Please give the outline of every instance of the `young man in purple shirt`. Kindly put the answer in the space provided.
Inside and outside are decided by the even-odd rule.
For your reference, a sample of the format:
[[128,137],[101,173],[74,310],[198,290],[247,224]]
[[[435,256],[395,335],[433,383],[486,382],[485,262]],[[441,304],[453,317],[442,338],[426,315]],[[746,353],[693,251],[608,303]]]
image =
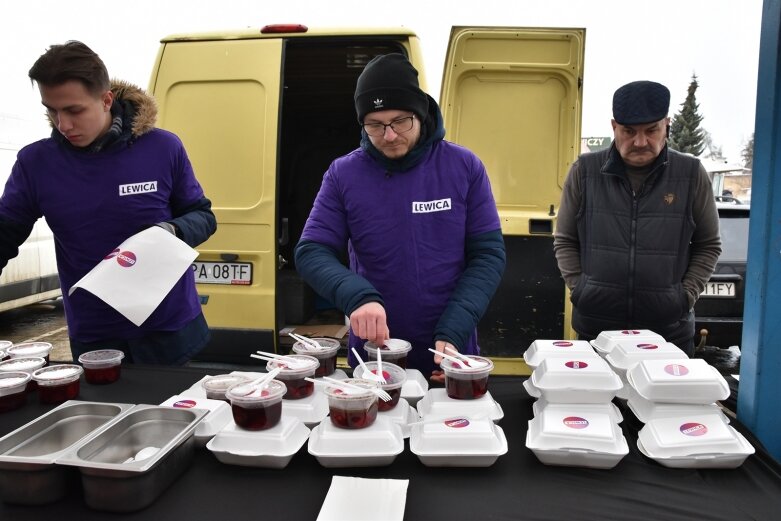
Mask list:
[[94,349],[115,348],[123,351],[128,362],[182,365],[205,346],[210,333],[201,310],[192,272],[188,270],[147,320],[139,327],[88,291],[77,291],[69,297],[68,290],[120,243],[148,226],[159,225],[194,248],[216,231],[216,220],[197,180],[181,141],[173,134],[154,127],[157,112],[154,100],[139,88],[123,82],[111,81],[100,57],[81,42],[73,41],[53,46],[36,61],[28,75],[37,84],[53,130],[51,136],[21,149],[0,201],[0,270],[15,256],[38,218],[45,217],[54,234],[57,263],[73,357]]
[[[407,364],[441,381],[441,371],[434,371],[441,358],[426,350],[433,347],[441,353],[447,346],[465,354],[479,354],[476,327],[500,281],[505,266],[505,252],[497,209],[483,164],[470,150],[443,140],[445,132],[438,104],[418,87],[417,71],[402,54],[387,54],[371,59],[358,79],[354,100],[359,123],[363,128],[360,148],[334,161],[328,169],[296,250],[296,267],[306,282],[350,317],[349,347],[361,347],[366,340],[379,344],[392,337],[409,341],[413,345]],[[349,269],[338,260],[346,247],[349,253]],[[349,353],[351,366],[357,364]]]

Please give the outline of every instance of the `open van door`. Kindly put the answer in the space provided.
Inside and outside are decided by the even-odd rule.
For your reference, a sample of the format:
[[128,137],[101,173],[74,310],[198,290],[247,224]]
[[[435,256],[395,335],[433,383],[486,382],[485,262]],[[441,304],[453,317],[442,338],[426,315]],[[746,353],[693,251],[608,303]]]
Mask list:
[[174,36],[163,40],[150,87],[160,106],[158,125],[175,133],[182,139],[206,195],[212,202],[219,225],[219,231],[199,247],[199,256],[193,266],[204,313],[212,331],[212,341],[198,359],[248,362],[247,354],[262,345],[275,346],[275,285],[277,270],[276,177],[282,43],[280,39],[234,39],[215,35],[200,42]]
[[479,343],[484,354],[494,357],[519,357],[532,341],[539,338],[555,339],[571,336],[569,304],[553,252],[553,235],[563,182],[580,149],[580,137],[585,29],[466,28],[454,27],[451,33],[444,71],[440,99],[448,139],[472,150],[485,163],[497,204],[507,251],[507,266],[500,286],[479,326]]

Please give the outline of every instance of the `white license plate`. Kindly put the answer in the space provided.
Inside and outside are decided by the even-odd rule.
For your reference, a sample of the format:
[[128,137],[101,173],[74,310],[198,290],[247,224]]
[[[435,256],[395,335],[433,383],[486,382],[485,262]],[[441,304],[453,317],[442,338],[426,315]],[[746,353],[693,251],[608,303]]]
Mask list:
[[710,281],[706,283],[705,288],[701,295],[706,297],[727,298],[735,298],[735,282],[716,282]]
[[209,284],[242,285],[249,285],[252,281],[252,263],[207,262],[195,261],[192,265],[196,283]]

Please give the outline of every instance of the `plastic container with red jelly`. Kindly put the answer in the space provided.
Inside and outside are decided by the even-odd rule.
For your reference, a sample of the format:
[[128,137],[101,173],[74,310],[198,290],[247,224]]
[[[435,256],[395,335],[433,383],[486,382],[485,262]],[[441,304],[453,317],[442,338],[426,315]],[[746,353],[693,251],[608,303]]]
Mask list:
[[493,362],[488,358],[472,355],[466,355],[470,358],[483,363],[476,367],[468,367],[463,364],[459,364],[446,359],[443,359],[440,365],[444,371],[445,381],[445,386],[448,397],[456,399],[475,399],[485,395],[488,389],[488,383],[489,375],[494,366]]
[[[387,392],[391,396],[391,400],[386,402],[379,399],[378,406],[379,412],[384,412],[393,409],[399,402],[402,387],[407,377],[407,371],[394,364],[382,362],[383,376],[386,380],[385,384],[380,383],[380,387]],[[369,379],[364,376],[364,370],[362,366],[357,366],[354,371],[355,378]],[[372,373],[377,373],[377,362],[366,362],[365,364]]]
[[57,364],[41,368],[32,373],[32,377],[38,384],[38,392],[40,402],[46,404],[58,404],[77,397],[80,389],[80,377],[83,372],[83,367],[73,364]]
[[0,375],[0,413],[17,409],[26,403],[26,388],[28,383],[31,379],[31,374],[24,372],[2,372]]
[[340,428],[349,429],[358,429],[371,426],[376,420],[378,412],[378,396],[370,388],[378,388],[378,383],[372,380],[352,378],[341,380],[349,384],[366,388],[366,392],[356,391],[345,392],[337,387],[327,387],[325,391],[328,399],[330,418],[333,425]]
[[[30,374],[46,365],[45,359],[41,357],[29,357],[25,358],[13,358],[0,362],[0,374],[7,372],[24,372]],[[37,382],[32,378],[27,384],[26,390],[31,391],[37,389]]]
[[251,387],[245,383],[241,383],[231,386],[226,393],[226,399],[230,401],[233,418],[236,425],[243,429],[256,431],[270,429],[279,423],[282,413],[282,402],[283,396],[287,391],[286,385],[280,381],[272,380],[267,385],[259,387]]
[[49,356],[52,349],[52,343],[36,341],[34,342],[27,342],[15,344],[6,350],[6,354],[12,358],[19,358],[40,357],[44,358],[46,363],[49,364]]
[[267,372],[279,367],[282,371],[277,375],[276,379],[284,383],[287,387],[287,391],[283,398],[287,400],[293,400],[305,398],[313,394],[314,390],[314,384],[304,379],[314,377],[316,371],[319,366],[318,359],[308,355],[287,355],[283,358],[267,362]]
[[341,345],[339,341],[334,339],[317,337],[311,339],[319,344],[324,349],[314,349],[301,342],[296,342],[292,348],[293,352],[297,354],[308,355],[317,358],[320,364],[315,373],[314,377],[330,376],[335,372],[338,352]]
[[[407,367],[407,357],[412,348],[410,342],[399,339],[387,339],[380,348],[381,352],[382,361],[387,361],[396,365],[404,369]],[[367,354],[367,360],[373,361],[377,361],[377,345],[371,341],[367,341],[364,345],[364,349]]]
[[220,374],[212,376],[208,376],[201,382],[201,386],[206,393],[206,397],[210,400],[222,400],[227,402],[228,400],[225,396],[225,392],[233,385],[243,382],[248,382],[252,379],[250,377],[242,374],[232,374]]
[[105,349],[86,352],[80,355],[78,360],[84,369],[85,380],[91,384],[107,384],[115,382],[120,378],[121,370],[121,364],[124,354],[121,350]]

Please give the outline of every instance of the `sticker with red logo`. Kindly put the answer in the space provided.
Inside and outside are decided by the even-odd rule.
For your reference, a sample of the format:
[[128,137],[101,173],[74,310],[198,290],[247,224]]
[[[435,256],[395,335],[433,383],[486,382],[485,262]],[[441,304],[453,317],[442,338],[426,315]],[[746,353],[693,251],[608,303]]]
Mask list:
[[658,345],[654,344],[646,343],[641,343],[636,345],[637,348],[644,350],[653,350],[658,349]]
[[467,427],[470,423],[468,419],[464,418],[459,418],[455,419],[449,419],[444,421],[444,425],[451,428],[460,428]]
[[582,369],[588,367],[587,363],[583,361],[569,361],[565,363],[565,366],[572,369]]
[[136,256],[133,252],[129,251],[124,251],[117,254],[117,261],[121,266],[126,267],[131,267],[136,264],[137,260]]
[[669,364],[664,367],[664,371],[669,374],[673,376],[683,376],[689,373],[688,368],[682,365],[678,364]]
[[193,400],[182,400],[178,401],[173,404],[173,407],[178,408],[191,408],[196,406],[197,402]]
[[564,425],[570,428],[577,429],[583,429],[589,426],[588,420],[584,418],[575,416],[566,417],[562,420]]
[[559,347],[570,347],[574,345],[572,342],[566,341],[554,341],[552,345]]
[[108,260],[115,257],[120,253],[120,249],[119,248],[115,248],[114,250],[104,257],[104,260]]
[[680,432],[685,435],[690,436],[700,436],[705,435],[708,431],[707,426],[701,423],[689,422],[690,423],[685,423],[680,426]]
[[625,330],[621,331],[621,334],[626,335],[636,335],[640,334],[640,331],[634,330]]

